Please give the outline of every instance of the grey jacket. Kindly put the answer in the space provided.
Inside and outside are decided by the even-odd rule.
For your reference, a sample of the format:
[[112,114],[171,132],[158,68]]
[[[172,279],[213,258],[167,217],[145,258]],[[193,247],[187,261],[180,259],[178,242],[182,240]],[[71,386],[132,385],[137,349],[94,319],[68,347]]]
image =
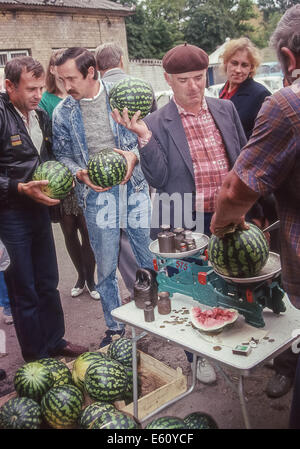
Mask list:
[[[152,132],[152,137],[148,144],[140,149],[140,159],[145,178],[151,186],[157,189],[157,193],[179,194],[182,202],[182,210],[181,219],[183,226],[185,222],[183,218],[185,203],[185,194],[190,193],[192,197],[191,206],[185,206],[190,209],[190,215],[195,209],[195,186],[193,165],[189,147],[178,110],[176,105],[172,99],[167,105],[146,117],[144,121]],[[206,97],[208,107],[222,136],[224,142],[230,165],[232,167],[242,148],[246,143],[246,138],[237,112],[232,102],[228,100],[222,100]],[[157,224],[162,225],[162,211],[161,200],[158,205],[158,198],[155,198],[153,210],[151,238],[155,238],[158,232]],[[171,212],[169,225],[174,226],[174,206],[171,201],[170,206]]]

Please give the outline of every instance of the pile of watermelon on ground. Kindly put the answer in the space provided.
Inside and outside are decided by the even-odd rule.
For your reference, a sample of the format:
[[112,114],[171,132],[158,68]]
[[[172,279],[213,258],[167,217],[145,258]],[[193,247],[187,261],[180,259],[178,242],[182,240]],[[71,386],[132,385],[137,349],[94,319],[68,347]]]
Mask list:
[[[26,363],[18,369],[15,375],[14,383],[17,396],[7,400],[0,409],[0,429],[7,429],[70,428],[93,429],[137,429],[142,428],[141,424],[130,414],[116,408],[116,401],[121,400],[131,404],[133,397],[132,340],[127,338],[119,338],[109,345],[106,352],[95,351],[83,353],[74,362],[71,369],[62,361],[52,358],[45,358],[38,361]],[[182,429],[217,428],[217,424],[211,416],[201,412],[194,412],[183,419],[172,416],[161,417],[153,420],[145,427],[148,429]],[[139,393],[141,390],[141,379],[138,379]]]

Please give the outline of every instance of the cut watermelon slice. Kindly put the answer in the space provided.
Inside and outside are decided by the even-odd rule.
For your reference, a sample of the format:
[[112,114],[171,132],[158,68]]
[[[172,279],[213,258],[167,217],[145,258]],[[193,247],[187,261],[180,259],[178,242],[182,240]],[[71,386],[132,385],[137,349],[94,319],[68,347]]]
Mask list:
[[199,307],[192,307],[190,311],[190,316],[192,324],[201,331],[208,332],[213,332],[220,331],[226,326],[234,323],[237,319],[239,314],[237,310],[233,309],[227,309],[216,307],[211,309],[203,310]]

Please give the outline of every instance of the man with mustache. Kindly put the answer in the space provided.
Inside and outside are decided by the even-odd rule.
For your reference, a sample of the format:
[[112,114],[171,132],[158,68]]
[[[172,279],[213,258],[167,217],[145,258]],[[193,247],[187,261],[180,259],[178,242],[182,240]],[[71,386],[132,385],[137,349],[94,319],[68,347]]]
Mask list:
[[[139,162],[136,135],[119,125],[112,119],[108,98],[108,93],[113,84],[99,79],[94,55],[85,48],[72,47],[65,50],[63,54],[56,60],[57,72],[64,84],[69,96],[56,107],[53,117],[53,129],[54,151],[56,158],[68,166],[77,181],[78,205],[83,206],[91,244],[95,255],[98,277],[96,288],[99,293],[107,328],[104,338],[100,341],[100,347],[108,345],[114,335],[124,335],[124,326],[112,318],[111,311],[120,306],[121,302],[116,273],[118,261],[120,234],[121,226],[125,230],[139,266],[143,268],[153,268],[152,255],[148,247],[150,243],[149,226],[151,208],[148,185],[142,172]],[[87,165],[89,157],[107,148],[114,149],[125,157],[127,164],[127,172],[121,184],[108,188],[103,188],[92,183],[87,173]],[[135,215],[139,217],[139,222],[129,219]]]

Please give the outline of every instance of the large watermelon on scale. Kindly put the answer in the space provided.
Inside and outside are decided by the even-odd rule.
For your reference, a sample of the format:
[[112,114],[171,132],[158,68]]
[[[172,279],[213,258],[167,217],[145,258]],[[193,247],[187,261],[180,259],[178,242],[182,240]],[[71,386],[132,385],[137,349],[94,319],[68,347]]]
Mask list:
[[88,175],[92,183],[103,188],[110,187],[120,184],[123,180],[126,174],[127,170],[127,163],[125,157],[120,154],[112,149],[104,149],[91,156],[89,160],[87,165]]
[[126,372],[125,367],[115,360],[104,359],[92,363],[87,369],[84,380],[85,388],[91,398],[98,401],[105,401],[110,402],[116,400],[122,396],[128,387],[128,376]]
[[25,397],[19,398],[13,398],[9,400],[1,407],[0,412],[0,429],[39,429],[42,420],[41,417],[41,410],[39,404],[33,400]]
[[71,171],[63,164],[57,161],[46,161],[38,166],[33,175],[33,181],[47,180],[50,182],[41,188],[42,192],[47,196],[54,199],[61,199],[65,198],[72,188],[73,184],[73,177]]
[[77,422],[80,415],[84,398],[82,392],[75,385],[64,385],[52,388],[43,396],[41,403],[41,409],[43,417],[50,426],[57,429],[70,428],[74,427]]
[[226,234],[222,239],[212,234],[210,238],[208,246],[208,256],[211,263],[216,272],[222,275],[235,278],[246,278],[256,276],[266,263],[269,255],[269,245],[262,231],[257,226],[247,223],[251,227],[247,230],[242,230],[238,229],[231,233]]
[[22,397],[27,397],[39,402],[44,394],[52,387],[54,380],[52,375],[49,369],[45,366],[38,362],[28,362],[18,369],[15,375],[14,379],[14,383],[15,389],[18,395]]
[[110,105],[112,110],[116,108],[122,114],[124,108],[128,108],[128,115],[130,120],[139,109],[141,112],[140,118],[145,117],[150,112],[153,102],[153,91],[150,85],[146,82],[140,79],[132,77],[128,77],[117,82],[110,91],[109,96]]

